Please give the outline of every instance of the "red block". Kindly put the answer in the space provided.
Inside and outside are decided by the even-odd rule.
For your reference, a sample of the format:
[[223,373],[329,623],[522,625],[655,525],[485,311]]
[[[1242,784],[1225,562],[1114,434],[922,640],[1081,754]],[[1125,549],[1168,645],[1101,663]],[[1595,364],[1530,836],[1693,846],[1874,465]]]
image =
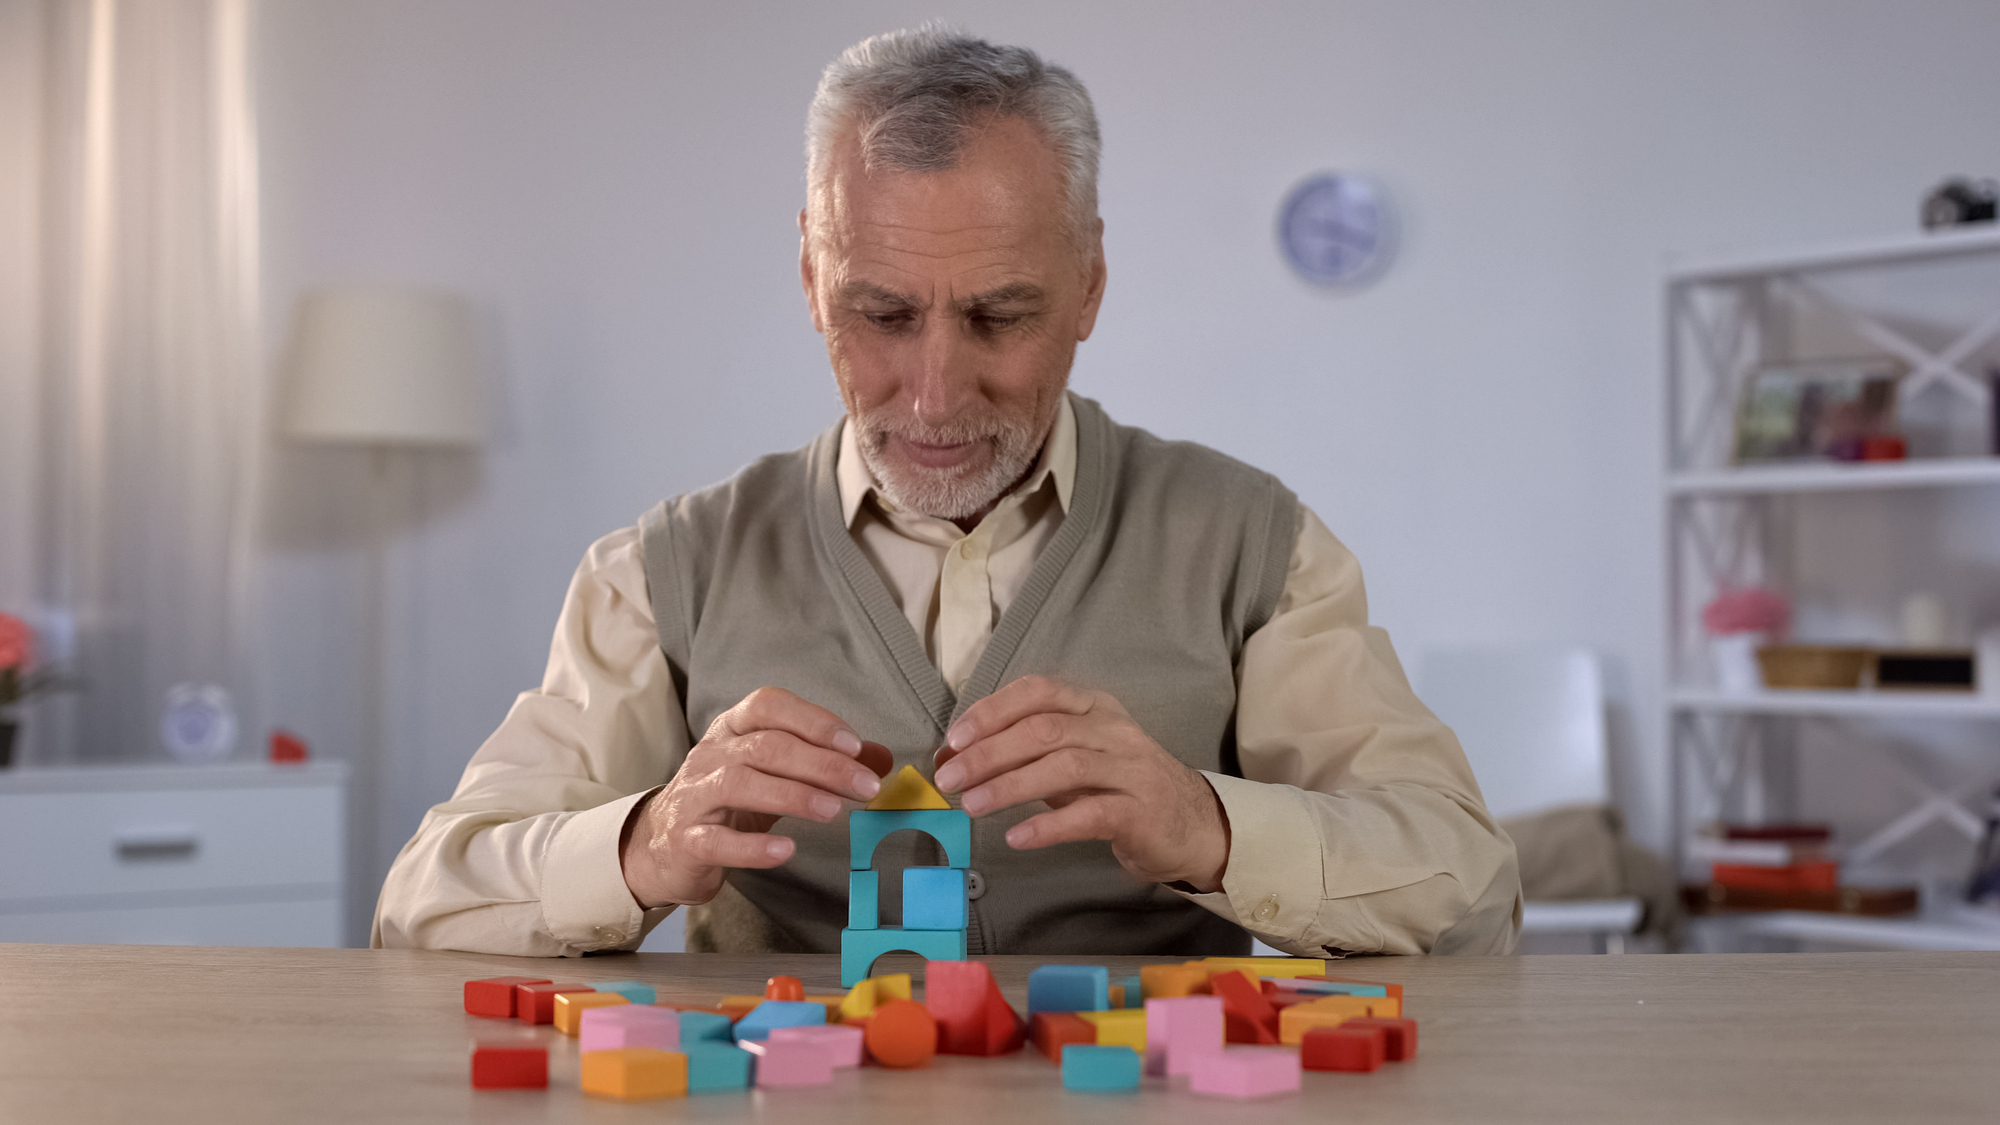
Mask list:
[[1096,1026],[1074,1014],[1054,1012],[1037,1012],[1031,1018],[1031,1039],[1037,1049],[1049,1058],[1051,1062],[1060,1065],[1062,1047],[1066,1044],[1096,1044]]
[[765,999],[798,1002],[804,1000],[805,994],[803,985],[799,978],[791,976],[775,976],[768,979],[764,992]]
[[1379,1068],[1385,1059],[1387,1033],[1381,1026],[1356,1027],[1357,1020],[1349,1020],[1337,1026],[1316,1028],[1307,1032],[1301,1043],[1301,1066],[1308,1070],[1370,1073]]
[[493,978],[466,981],[464,985],[464,1008],[467,1013],[489,1018],[512,1018],[516,1013],[516,990],[518,986],[550,983],[547,978],[534,978],[518,976],[505,976]]
[[1414,1058],[1417,1048],[1417,1025],[1414,1020],[1406,1018],[1389,1018],[1373,1017],[1344,1021],[1339,1027],[1381,1027],[1385,1033],[1385,1058],[1389,1061],[1408,1061]]
[[515,1014],[522,1022],[532,1024],[551,1024],[553,1020],[553,1008],[555,996],[562,993],[595,992],[595,988],[579,983],[540,983],[516,986]]
[[925,970],[925,1005],[938,1023],[938,1053],[989,1057],[1016,1052],[1025,1043],[1025,1026],[1003,997],[986,964],[968,961],[930,961]]
[[1212,975],[1210,982],[1214,994],[1224,1000],[1225,1040],[1232,1043],[1263,1044],[1279,1044],[1277,1010],[1250,977],[1238,970]]
[[475,1047],[471,1057],[471,1086],[476,1089],[546,1088],[548,1084],[548,1060],[546,1048],[535,1045],[512,1046],[480,1045]]

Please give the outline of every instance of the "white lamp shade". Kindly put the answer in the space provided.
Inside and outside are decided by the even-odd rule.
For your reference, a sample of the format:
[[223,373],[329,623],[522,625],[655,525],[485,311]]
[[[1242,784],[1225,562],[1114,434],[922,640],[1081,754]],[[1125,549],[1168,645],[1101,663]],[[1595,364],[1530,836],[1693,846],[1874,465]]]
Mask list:
[[299,299],[287,363],[289,380],[281,426],[288,437],[308,441],[382,445],[477,446],[485,436],[485,419],[471,318],[461,302],[449,294],[415,289],[355,288],[313,291]]

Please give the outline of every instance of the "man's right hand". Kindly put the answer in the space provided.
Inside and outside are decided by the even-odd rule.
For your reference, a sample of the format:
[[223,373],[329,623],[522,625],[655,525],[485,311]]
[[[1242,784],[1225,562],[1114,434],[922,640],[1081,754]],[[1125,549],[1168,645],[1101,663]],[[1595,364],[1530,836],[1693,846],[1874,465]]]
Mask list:
[[841,813],[843,799],[866,801],[877,794],[892,757],[885,747],[863,741],[840,717],[783,689],[763,686],[716,719],[668,784],[638,805],[627,822],[621,847],[621,867],[628,888],[641,907],[707,903],[719,890],[726,868],[772,868],[792,857],[794,841],[767,831],[782,816],[828,823]]

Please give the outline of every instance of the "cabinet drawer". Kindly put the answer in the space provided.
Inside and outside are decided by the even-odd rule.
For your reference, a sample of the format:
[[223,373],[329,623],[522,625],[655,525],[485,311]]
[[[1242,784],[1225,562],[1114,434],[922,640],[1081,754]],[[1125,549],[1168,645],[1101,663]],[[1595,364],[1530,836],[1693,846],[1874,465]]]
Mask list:
[[134,894],[240,887],[340,883],[342,870],[342,831],[338,789],[329,785],[216,789],[0,794],[0,899],[69,899],[77,896]]
[[296,901],[88,910],[14,914],[0,913],[0,942],[265,946],[333,948],[340,944],[341,903],[330,898]]

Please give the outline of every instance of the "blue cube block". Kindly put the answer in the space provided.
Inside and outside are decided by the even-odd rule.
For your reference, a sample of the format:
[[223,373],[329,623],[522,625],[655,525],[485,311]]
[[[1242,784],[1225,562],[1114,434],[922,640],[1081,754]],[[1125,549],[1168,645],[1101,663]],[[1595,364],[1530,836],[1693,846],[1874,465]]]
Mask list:
[[657,999],[654,987],[640,982],[629,981],[589,982],[590,986],[600,993],[612,993],[623,995],[632,1005],[653,1005]]
[[1138,976],[1129,976],[1123,980],[1124,994],[1124,1008],[1143,1008],[1143,989],[1142,978]]
[[732,1042],[732,1022],[726,1014],[719,1012],[695,1011],[682,1011],[678,1013],[680,1040],[683,1044],[705,1040],[727,1043]]
[[820,1025],[826,1023],[826,1007],[822,1003],[769,1000],[765,1000],[735,1023],[732,1034],[735,1041],[761,1041],[767,1038],[771,1030],[781,1027]]
[[726,1043],[708,1040],[689,1043],[684,1039],[679,1050],[687,1057],[687,1088],[689,1093],[722,1090],[741,1090],[751,1086],[754,1074],[754,1057],[750,1052]]
[[1122,1091],[1137,1090],[1141,1085],[1142,1062],[1140,1055],[1132,1047],[1117,1045],[1068,1044],[1063,1046],[1061,1056],[1061,1076],[1065,1089],[1085,1091]]
[[909,867],[902,874],[903,926],[906,930],[956,930],[968,927],[965,870],[948,867]]
[[1031,971],[1028,983],[1028,1009],[1030,1015],[1043,1011],[1059,1012],[1100,1011],[1109,1009],[1109,973],[1105,966],[1059,965],[1043,965]]
[[879,872],[874,870],[857,871],[850,870],[849,913],[848,929],[873,929],[879,927]]

